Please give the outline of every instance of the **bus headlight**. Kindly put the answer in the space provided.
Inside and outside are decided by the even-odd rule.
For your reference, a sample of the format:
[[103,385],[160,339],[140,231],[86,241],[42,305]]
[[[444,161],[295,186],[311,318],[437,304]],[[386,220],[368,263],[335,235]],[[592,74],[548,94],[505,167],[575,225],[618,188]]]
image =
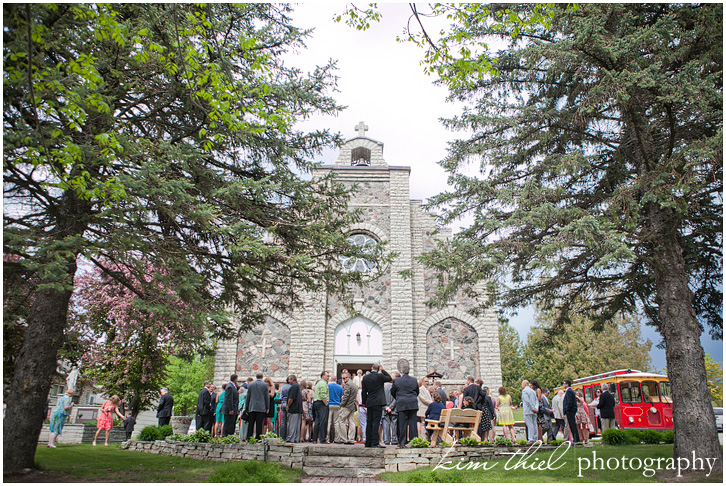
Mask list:
[[653,406],[650,408],[650,412],[654,414],[658,413],[657,412],[657,409]]
[[628,417],[629,424],[630,422],[631,424],[634,423],[634,418],[632,417]]

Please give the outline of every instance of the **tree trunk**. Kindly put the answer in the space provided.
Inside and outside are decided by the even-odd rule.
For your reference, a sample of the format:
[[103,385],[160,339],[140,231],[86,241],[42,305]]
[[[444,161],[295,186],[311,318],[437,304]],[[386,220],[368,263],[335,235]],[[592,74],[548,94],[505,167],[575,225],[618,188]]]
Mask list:
[[714,470],[722,470],[722,458],[707,381],[703,349],[700,342],[701,331],[692,306],[693,295],[688,285],[688,279],[681,247],[675,235],[671,234],[661,240],[656,253],[658,261],[655,271],[657,300],[661,325],[660,331],[665,340],[667,369],[672,391],[675,442],[674,457],[692,460],[694,456],[701,459],[716,458],[717,464]]
[[[57,369],[57,352],[63,342],[68,308],[72,291],[47,288],[39,290],[32,305],[23,344],[17,359],[15,371],[12,381],[11,393],[8,397],[3,439],[5,472],[15,471],[25,468],[33,468],[35,464],[34,460],[37,443],[46,414],[48,395],[52,377]],[[76,262],[67,264],[68,275],[72,278],[76,269]]]

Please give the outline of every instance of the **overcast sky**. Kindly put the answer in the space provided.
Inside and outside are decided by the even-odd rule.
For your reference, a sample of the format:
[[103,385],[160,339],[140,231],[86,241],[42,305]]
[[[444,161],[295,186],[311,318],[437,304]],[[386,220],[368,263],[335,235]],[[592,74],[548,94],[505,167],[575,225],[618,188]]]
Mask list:
[[[440,122],[441,118],[450,117],[458,113],[457,106],[446,102],[447,89],[433,84],[434,78],[424,74],[420,61],[424,52],[412,44],[396,42],[396,36],[401,35],[412,14],[407,4],[378,4],[383,16],[381,23],[373,23],[368,31],[360,32],[342,23],[335,23],[332,18],[345,10],[345,3],[319,3],[298,4],[292,16],[294,25],[303,28],[315,28],[313,35],[306,43],[309,49],[296,55],[293,61],[296,66],[309,70],[332,59],[338,61],[338,93],[334,93],[335,99],[347,108],[336,117],[315,117],[300,125],[305,129],[328,128],[340,132],[345,139],[354,138],[357,123],[363,121],[370,127],[366,135],[384,144],[383,155],[387,165],[411,166],[410,199],[424,200],[447,189],[447,175],[437,163],[446,156],[447,142],[466,135],[448,132]],[[662,369],[665,365],[664,351],[654,347],[661,339],[651,326],[643,326],[642,334],[654,343],[651,353],[654,369]],[[509,320],[524,340],[533,321],[532,309],[523,309]],[[723,342],[711,341],[705,333],[701,339],[706,351],[717,361],[723,361]],[[333,163],[337,158],[337,151],[330,151],[323,154],[320,160],[325,163]]]

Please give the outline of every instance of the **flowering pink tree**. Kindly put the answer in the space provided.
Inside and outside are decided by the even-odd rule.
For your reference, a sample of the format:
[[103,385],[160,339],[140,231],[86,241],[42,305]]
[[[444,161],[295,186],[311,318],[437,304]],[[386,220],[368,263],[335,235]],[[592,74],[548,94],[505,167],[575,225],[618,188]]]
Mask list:
[[86,374],[109,395],[116,394],[126,401],[134,414],[149,407],[158,394],[159,387],[165,386],[167,360],[170,355],[190,356],[211,342],[207,332],[208,314],[202,309],[193,309],[164,283],[169,277],[169,273],[142,262],[126,265],[105,261],[91,270],[80,272],[75,279],[76,288],[72,300],[72,311],[69,319],[71,326],[70,333],[82,343],[84,350],[81,360]]

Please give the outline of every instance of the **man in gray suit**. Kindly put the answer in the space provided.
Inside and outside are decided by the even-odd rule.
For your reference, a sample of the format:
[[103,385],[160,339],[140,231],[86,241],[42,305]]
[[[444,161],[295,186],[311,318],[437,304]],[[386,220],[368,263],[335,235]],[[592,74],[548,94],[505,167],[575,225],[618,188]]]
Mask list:
[[[391,444],[398,445],[397,435],[398,419],[397,421],[398,413],[396,410],[396,399],[391,395],[392,382],[384,383],[384,392],[386,400],[386,404],[384,408],[383,421],[383,433],[384,443],[387,445]],[[401,376],[399,372],[394,372],[392,375],[394,381]]]
[[336,423],[336,443],[355,444],[356,426],[353,420],[355,412],[357,408],[357,388],[349,373],[346,372],[342,374],[343,383],[343,394],[341,399],[340,408]]
[[262,381],[263,373],[259,372],[256,375],[256,380],[248,385],[247,397],[245,403],[245,409],[249,414],[248,428],[246,439],[252,436],[253,427],[255,431],[255,438],[260,439],[263,423],[266,415],[269,409],[269,388],[267,384]]
[[527,428],[528,441],[527,445],[533,445],[538,439],[538,432],[536,420],[537,413],[539,410],[539,404],[536,392],[531,388],[528,380],[524,380],[522,383],[522,395],[523,413],[525,424]]

